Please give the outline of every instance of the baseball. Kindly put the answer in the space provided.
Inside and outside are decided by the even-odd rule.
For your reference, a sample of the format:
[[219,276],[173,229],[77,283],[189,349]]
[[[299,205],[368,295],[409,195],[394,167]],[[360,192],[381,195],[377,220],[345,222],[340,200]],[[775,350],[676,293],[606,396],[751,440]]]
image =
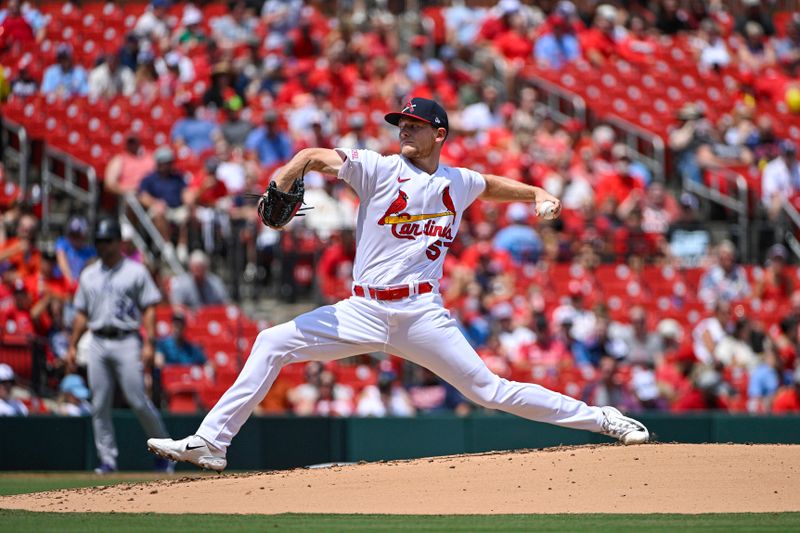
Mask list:
[[557,215],[557,207],[556,203],[548,200],[538,203],[538,215],[542,218],[549,220],[555,219]]

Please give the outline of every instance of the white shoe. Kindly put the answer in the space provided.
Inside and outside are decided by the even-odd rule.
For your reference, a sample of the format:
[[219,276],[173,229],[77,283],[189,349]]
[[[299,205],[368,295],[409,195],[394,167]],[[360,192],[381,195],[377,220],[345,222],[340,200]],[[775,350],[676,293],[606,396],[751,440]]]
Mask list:
[[175,461],[188,462],[205,469],[209,469],[219,472],[223,471],[227,466],[226,453],[214,447],[198,435],[193,435],[177,441],[168,438],[164,439],[150,438],[147,442],[148,449],[157,455]]
[[624,416],[620,411],[615,408],[610,406],[600,408],[605,416],[602,425],[602,434],[615,438],[626,445],[635,444],[642,444],[649,441],[649,433],[646,427],[641,423],[631,418]]

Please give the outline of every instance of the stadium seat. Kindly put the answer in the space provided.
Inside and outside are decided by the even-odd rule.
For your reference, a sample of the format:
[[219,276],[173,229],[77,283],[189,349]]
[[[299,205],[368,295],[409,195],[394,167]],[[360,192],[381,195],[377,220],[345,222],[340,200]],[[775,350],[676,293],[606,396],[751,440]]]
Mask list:
[[168,395],[168,410],[173,414],[196,414],[202,405],[199,399],[199,394],[197,391],[189,390],[179,390]]
[[6,335],[0,344],[0,363],[8,364],[18,376],[26,380],[31,378],[32,372],[32,354],[29,341],[25,338],[18,338]]
[[350,386],[357,393],[367,385],[375,385],[377,382],[377,376],[373,369],[365,365],[350,366],[338,365],[335,371],[336,378],[339,383]]
[[205,374],[202,367],[198,365],[166,365],[161,370],[161,378],[162,386],[166,391],[170,392],[175,390],[194,389],[205,380]]
[[229,385],[209,384],[208,386],[204,387],[198,391],[199,393],[201,403],[204,409],[211,409],[218,401],[227,389]]

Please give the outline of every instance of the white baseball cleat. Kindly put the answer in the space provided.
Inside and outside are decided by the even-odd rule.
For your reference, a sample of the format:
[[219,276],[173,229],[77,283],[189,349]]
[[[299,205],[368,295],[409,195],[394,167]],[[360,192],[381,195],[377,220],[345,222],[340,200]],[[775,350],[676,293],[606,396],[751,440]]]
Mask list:
[[227,468],[226,452],[218,449],[197,435],[193,435],[177,441],[168,438],[162,439],[152,438],[147,440],[147,447],[152,453],[171,460],[191,463],[202,468],[220,472]]
[[625,445],[636,444],[642,444],[649,441],[649,433],[646,427],[641,423],[634,419],[625,416],[617,409],[611,406],[601,407],[604,417],[601,433],[617,439]]

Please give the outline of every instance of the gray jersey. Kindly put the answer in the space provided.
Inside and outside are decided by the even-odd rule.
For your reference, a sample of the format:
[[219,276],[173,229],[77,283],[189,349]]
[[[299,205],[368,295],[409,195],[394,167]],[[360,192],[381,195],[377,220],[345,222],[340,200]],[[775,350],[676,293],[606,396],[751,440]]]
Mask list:
[[141,322],[141,311],[148,306],[157,304],[161,299],[161,295],[151,276],[143,265],[127,259],[122,259],[113,269],[106,268],[99,260],[84,269],[80,277],[78,289],[74,301],[76,309],[87,314],[89,329],[94,331],[105,328],[114,328],[122,330],[138,330]]

